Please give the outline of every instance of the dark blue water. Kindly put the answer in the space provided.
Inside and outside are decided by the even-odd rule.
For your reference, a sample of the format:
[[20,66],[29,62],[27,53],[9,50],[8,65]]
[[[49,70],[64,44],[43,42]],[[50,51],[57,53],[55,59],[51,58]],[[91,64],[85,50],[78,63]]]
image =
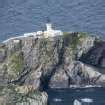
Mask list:
[[13,36],[17,36],[25,32],[30,32],[34,31],[39,30],[43,27],[46,22],[47,18],[45,17],[49,17],[54,25],[55,25],[55,27],[64,31],[81,31],[90,32],[94,34],[101,35],[105,36],[105,0],[0,0],[0,41],[8,38]]
[[49,105],[79,105],[81,104],[74,104],[75,99],[76,100],[85,99],[91,99],[93,102],[89,104],[90,103],[86,104],[86,102],[85,102],[82,104],[81,105],[105,105],[105,88],[86,88],[84,89],[50,89],[48,90],[49,100]]

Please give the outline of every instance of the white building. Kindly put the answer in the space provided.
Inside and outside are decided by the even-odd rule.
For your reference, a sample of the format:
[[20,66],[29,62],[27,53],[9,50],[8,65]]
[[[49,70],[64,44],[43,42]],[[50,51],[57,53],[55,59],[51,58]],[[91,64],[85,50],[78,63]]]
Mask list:
[[52,28],[52,24],[51,23],[47,23],[46,25],[46,29],[48,30],[44,31],[44,36],[45,38],[57,36],[63,35],[63,32],[60,30],[55,30]]
[[33,33],[26,33],[25,32],[24,37],[28,37],[32,36],[35,37],[37,33],[35,32],[31,32]]
[[52,24],[51,23],[47,23],[46,26],[46,30],[44,31],[39,31],[30,33],[26,33],[25,32],[24,37],[30,37],[31,36],[41,38],[45,38],[58,36],[63,35],[63,32],[60,30],[55,30],[52,28]]
[[15,39],[14,38],[13,43],[17,44],[20,43],[20,39]]

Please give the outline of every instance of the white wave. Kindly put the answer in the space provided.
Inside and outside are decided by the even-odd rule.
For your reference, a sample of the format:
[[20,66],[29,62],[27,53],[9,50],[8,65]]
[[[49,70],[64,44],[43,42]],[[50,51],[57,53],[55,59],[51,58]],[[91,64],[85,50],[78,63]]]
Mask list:
[[92,103],[93,101],[93,99],[88,98],[84,98],[80,100],[83,102],[85,102]]
[[103,87],[100,85],[86,85],[82,86],[78,85],[70,85],[70,88],[85,88],[98,87]]
[[56,102],[61,102],[63,100],[59,98],[57,98],[52,99]]
[[81,105],[85,103],[87,103],[88,104],[93,102],[93,99],[88,98],[84,98],[82,99],[75,99],[73,103],[73,105]]

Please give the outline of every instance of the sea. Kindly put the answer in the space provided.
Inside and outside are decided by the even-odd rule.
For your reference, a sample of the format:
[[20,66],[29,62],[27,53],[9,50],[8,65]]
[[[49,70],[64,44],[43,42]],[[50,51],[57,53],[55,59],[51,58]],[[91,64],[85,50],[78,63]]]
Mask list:
[[77,32],[87,32],[100,36],[105,36],[105,0],[0,0],[0,41],[2,41],[11,37],[21,35],[24,33],[42,30],[46,29],[45,28],[45,24],[47,21],[49,19],[53,25],[54,28],[59,29],[63,31]]
[[[55,29],[59,29],[65,32],[87,32],[93,35],[101,36],[101,37],[105,38],[105,0],[0,0],[0,42],[12,37],[22,35],[25,33],[37,31],[41,30],[45,30],[45,25],[49,19]],[[47,90],[49,97],[49,105],[105,105],[105,89],[103,88],[83,88],[85,89],[77,88],[72,88],[70,89],[49,89]]]
[[66,89],[49,89],[47,90],[49,97],[49,105],[105,105],[105,88],[93,87],[95,88],[89,87],[91,88],[74,88],[68,89],[70,88]]

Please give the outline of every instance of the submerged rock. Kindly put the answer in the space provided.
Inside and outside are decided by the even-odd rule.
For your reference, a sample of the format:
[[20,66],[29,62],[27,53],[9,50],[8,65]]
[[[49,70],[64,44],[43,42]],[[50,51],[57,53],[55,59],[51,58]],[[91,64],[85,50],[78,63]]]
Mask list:
[[94,103],[93,100],[93,99],[88,98],[84,98],[82,99],[75,99],[73,105],[85,105],[83,104],[87,105],[90,105]]

